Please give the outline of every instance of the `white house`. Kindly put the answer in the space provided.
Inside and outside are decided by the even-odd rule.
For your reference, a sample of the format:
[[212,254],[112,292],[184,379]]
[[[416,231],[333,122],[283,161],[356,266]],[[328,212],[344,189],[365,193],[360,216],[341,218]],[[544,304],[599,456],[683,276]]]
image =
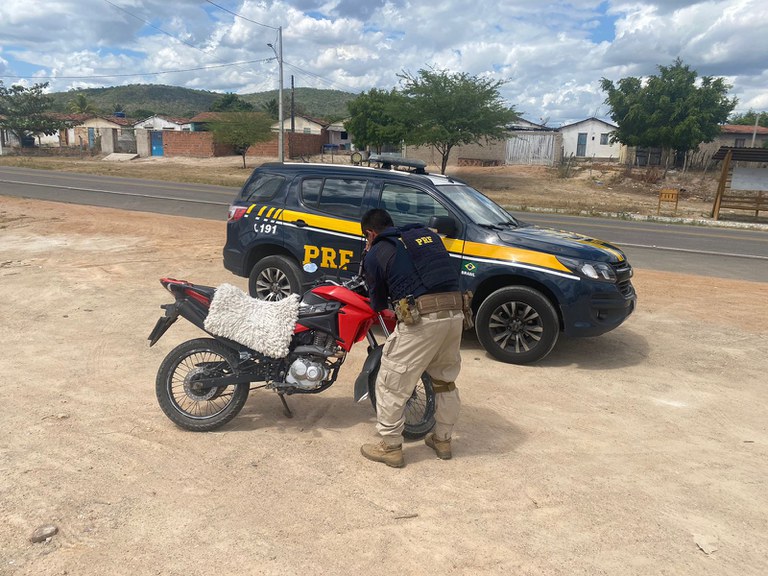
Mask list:
[[326,129],[328,133],[328,144],[335,145],[341,150],[350,150],[351,148],[352,141],[344,125],[344,121],[342,120],[328,125]]
[[190,119],[186,118],[180,118],[161,115],[155,115],[137,122],[134,124],[134,128],[149,130],[165,130],[188,131],[192,131],[192,123]]
[[611,133],[616,130],[617,126],[611,123],[597,118],[593,117],[581,121],[562,126],[558,130],[562,135],[563,158],[574,156],[578,158],[619,159],[621,151],[621,146],[618,142],[614,143],[610,142]]
[[[300,115],[295,115],[293,119],[294,131],[297,133],[321,135],[328,125],[327,122]],[[291,117],[286,117],[283,123],[285,133],[291,131]],[[279,121],[272,125],[272,131],[279,131],[280,124]]]

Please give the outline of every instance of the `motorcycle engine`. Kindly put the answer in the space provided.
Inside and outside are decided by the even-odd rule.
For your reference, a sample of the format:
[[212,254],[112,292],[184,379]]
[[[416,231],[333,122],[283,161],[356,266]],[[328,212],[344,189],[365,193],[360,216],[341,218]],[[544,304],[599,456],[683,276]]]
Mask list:
[[300,388],[310,390],[319,387],[328,376],[329,370],[323,361],[319,361],[309,357],[300,357],[291,364],[286,377],[286,382]]

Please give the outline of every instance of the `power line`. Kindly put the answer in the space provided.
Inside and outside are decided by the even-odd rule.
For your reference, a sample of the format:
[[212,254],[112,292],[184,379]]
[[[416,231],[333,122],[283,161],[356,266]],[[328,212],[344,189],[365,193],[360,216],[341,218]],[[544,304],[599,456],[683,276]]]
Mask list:
[[239,14],[228,9],[210,0],[206,0],[207,3],[212,5],[218,8],[223,11],[228,13],[236,17],[260,26],[278,31],[278,27],[271,26],[260,22],[255,21]]
[[334,89],[344,89],[344,91],[357,92],[359,90],[346,85],[333,81],[311,72],[305,70],[284,60],[283,63],[288,67],[304,75],[314,79]]
[[229,63],[198,67],[186,69],[160,71],[158,72],[149,72],[129,74],[117,74],[101,75],[79,76],[22,76],[0,75],[0,78],[29,79],[57,80],[60,79],[93,79],[123,77],[136,77],[196,71],[248,64],[257,63],[264,63],[276,60],[273,56],[269,58]]
[[109,0],[103,0],[112,6],[117,9],[142,22],[152,28],[180,42],[201,52],[206,53],[205,51],[198,47],[190,43],[185,41],[170,33],[154,25],[150,22],[141,17],[136,15],[125,9],[115,4]]

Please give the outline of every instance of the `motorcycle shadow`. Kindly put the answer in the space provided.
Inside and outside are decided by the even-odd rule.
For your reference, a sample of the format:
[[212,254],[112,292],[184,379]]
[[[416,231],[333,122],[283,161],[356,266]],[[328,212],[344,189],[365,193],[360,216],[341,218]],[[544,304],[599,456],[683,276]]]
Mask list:
[[277,394],[271,391],[255,390],[251,391],[248,401],[238,416],[224,428],[232,431],[248,431],[271,429],[287,432],[291,431],[304,432],[314,429],[321,431],[332,431],[346,429],[370,421],[375,423],[375,413],[368,399],[356,404],[351,397],[351,390],[344,389],[342,394],[333,395],[332,391],[327,391],[317,395],[294,395],[285,397],[293,416],[285,415],[284,409]]
[[[345,442],[376,442],[376,415],[368,399],[357,403],[344,394],[319,396],[305,395],[286,398],[293,413],[293,418],[287,417],[276,394],[270,392],[254,390],[239,416],[221,430],[229,432],[252,432],[265,431],[283,434],[310,434],[315,438],[327,437],[328,434],[359,427],[363,433],[346,434]],[[459,456],[469,458],[503,454],[513,452],[526,440],[526,432],[489,405],[463,404],[459,422],[453,433]],[[404,449],[409,450],[409,462],[435,459],[434,451],[426,447],[423,451],[414,449],[419,445],[423,446],[423,438],[412,440],[406,439]]]

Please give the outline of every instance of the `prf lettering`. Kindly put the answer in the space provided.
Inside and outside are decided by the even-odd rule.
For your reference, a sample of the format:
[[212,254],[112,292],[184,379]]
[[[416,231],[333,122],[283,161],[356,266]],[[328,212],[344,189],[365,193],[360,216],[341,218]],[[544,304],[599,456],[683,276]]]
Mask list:
[[350,250],[336,250],[332,248],[309,245],[305,245],[303,264],[314,262],[321,268],[339,269],[337,268],[345,269],[346,265],[351,261],[354,252]]
[[432,243],[433,242],[433,238],[429,236],[425,236],[427,237],[423,237],[417,238],[416,237],[415,242],[420,246],[424,244]]

